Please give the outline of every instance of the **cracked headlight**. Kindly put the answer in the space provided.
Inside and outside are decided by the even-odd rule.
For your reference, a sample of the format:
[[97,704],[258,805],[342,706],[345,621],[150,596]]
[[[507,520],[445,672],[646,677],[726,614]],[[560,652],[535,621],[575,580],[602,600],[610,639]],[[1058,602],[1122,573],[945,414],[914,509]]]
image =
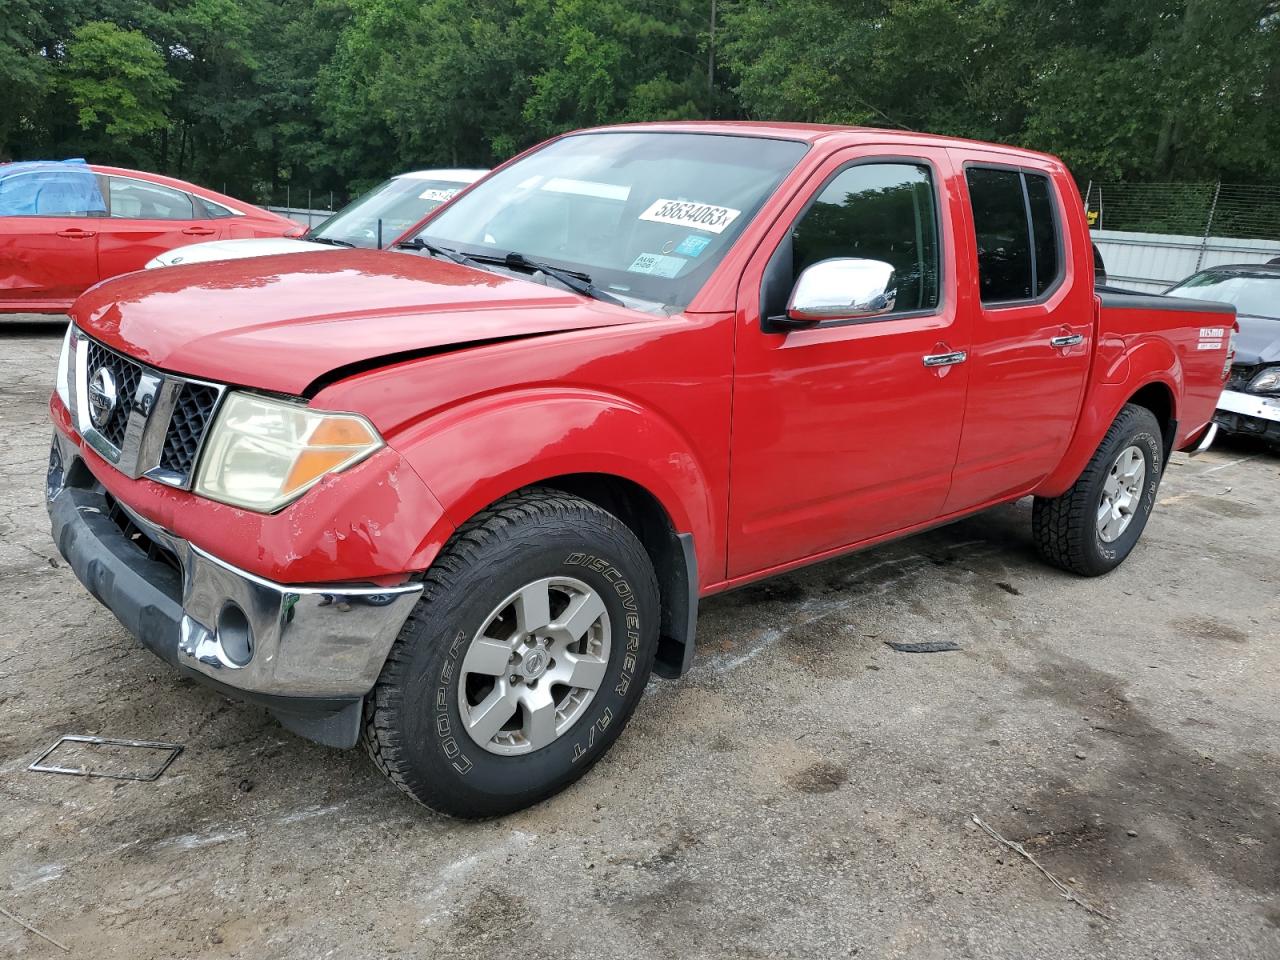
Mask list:
[[1259,393],[1269,393],[1280,392],[1280,366],[1273,366],[1263,370],[1253,377],[1246,389],[1250,392]]
[[202,450],[194,491],[211,499],[261,512],[273,512],[294,500],[325,476],[351,467],[384,445],[374,426],[357,414],[318,411],[297,403],[234,391],[225,398]]

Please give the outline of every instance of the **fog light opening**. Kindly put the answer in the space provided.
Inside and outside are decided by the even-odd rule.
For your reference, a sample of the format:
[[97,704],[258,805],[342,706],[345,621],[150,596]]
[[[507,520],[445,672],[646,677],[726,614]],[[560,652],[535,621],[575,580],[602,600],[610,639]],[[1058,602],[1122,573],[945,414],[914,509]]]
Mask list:
[[254,646],[252,630],[244,612],[235,602],[228,602],[219,614],[216,634],[219,645],[226,659],[236,666],[246,666],[253,656]]

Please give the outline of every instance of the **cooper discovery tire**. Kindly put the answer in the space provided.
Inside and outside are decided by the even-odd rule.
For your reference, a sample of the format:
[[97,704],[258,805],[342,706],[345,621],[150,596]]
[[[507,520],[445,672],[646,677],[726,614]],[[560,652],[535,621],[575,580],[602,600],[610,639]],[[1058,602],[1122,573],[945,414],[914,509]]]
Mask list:
[[364,742],[376,765],[407,794],[429,807],[457,817],[478,818],[507,814],[549,797],[581,777],[610,747],[631,715],[649,677],[657,641],[659,601],[656,577],[644,548],[622,521],[591,503],[554,490],[529,489],[505,498],[461,527],[427,573],[423,595],[397,639],[366,706]]
[[1139,539],[1153,507],[1163,469],[1163,440],[1159,423],[1149,409],[1128,403],[1108,430],[1096,452],[1074,485],[1062,495],[1051,499],[1035,498],[1033,510],[1033,531],[1039,554],[1052,564],[1081,575],[1098,576],[1116,568],[1128,556]]

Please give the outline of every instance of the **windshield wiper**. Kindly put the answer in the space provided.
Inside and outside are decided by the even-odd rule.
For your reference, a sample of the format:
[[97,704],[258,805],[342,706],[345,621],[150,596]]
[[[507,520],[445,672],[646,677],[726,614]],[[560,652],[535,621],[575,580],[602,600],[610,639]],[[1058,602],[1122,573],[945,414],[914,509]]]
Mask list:
[[478,260],[454,250],[431,243],[418,236],[409,240],[400,242],[395,245],[402,249],[425,251],[434,256],[442,256],[458,264],[472,266],[481,266]]
[[303,237],[306,241],[332,245],[347,248],[354,248],[356,244],[334,238],[316,235]]
[[513,251],[502,256],[476,255],[475,259],[503,265],[513,269],[521,269],[541,272],[557,280],[574,291],[601,301],[621,306],[627,305],[621,300],[596,287],[592,282],[590,276],[584,273],[560,268],[531,259],[521,253]]

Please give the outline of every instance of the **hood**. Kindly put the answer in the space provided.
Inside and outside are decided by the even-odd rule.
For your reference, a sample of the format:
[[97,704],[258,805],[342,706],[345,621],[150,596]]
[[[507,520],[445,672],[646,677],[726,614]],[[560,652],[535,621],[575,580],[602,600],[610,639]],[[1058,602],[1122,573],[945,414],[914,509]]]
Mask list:
[[369,250],[341,250],[218,262],[131,273],[91,288],[74,304],[70,316],[83,330],[114,348],[154,366],[194,377],[301,396],[315,380],[338,368],[478,342],[633,323],[649,319],[642,313],[594,301],[535,282],[405,253]]
[[1234,363],[1249,366],[1265,363],[1273,363],[1280,362],[1280,319],[1246,315],[1238,315],[1239,331],[1235,338],[1236,354]]
[[169,250],[157,256],[146,264],[147,269],[159,267],[279,254],[316,251],[336,251],[342,248],[336,246],[280,237],[212,241],[187,245]]

